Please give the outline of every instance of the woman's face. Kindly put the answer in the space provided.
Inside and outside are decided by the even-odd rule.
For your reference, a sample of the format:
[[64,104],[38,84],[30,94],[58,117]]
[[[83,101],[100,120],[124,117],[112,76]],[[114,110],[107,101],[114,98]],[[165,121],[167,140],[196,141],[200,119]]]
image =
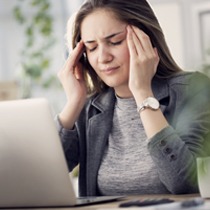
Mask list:
[[129,53],[126,38],[126,28],[127,24],[118,20],[112,12],[102,9],[100,9],[88,15],[83,21],[81,25],[81,37],[85,45],[86,49],[86,53],[90,64],[100,78],[109,86],[114,88],[116,92],[121,91],[128,89],[129,67]]

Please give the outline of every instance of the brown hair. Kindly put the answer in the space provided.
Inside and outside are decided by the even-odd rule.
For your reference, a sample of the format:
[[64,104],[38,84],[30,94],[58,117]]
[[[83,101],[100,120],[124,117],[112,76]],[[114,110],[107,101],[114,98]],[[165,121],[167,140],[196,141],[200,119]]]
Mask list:
[[[72,47],[74,48],[81,38],[80,30],[81,24],[85,17],[87,17],[89,14],[98,9],[106,9],[114,13],[117,18],[122,21],[128,24],[133,25],[143,30],[150,38],[153,46],[157,48],[160,59],[157,69],[156,77],[166,78],[170,77],[181,70],[172,57],[168,47],[166,43],[164,35],[157,19],[152,9],[146,0],[86,0],[80,8],[77,13],[74,21],[72,39]],[[91,93],[96,92],[100,92],[106,89],[107,85],[98,77],[94,70],[89,63],[87,57],[82,57],[81,61],[84,66],[84,73],[86,81],[86,84]],[[90,82],[93,84],[90,86]],[[69,36],[69,34],[66,35]]]

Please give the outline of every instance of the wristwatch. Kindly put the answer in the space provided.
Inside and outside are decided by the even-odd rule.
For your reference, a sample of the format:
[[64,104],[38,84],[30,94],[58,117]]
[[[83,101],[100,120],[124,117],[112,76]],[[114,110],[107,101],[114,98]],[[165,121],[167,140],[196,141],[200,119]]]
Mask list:
[[137,111],[140,112],[147,108],[149,108],[153,110],[158,110],[160,106],[160,105],[159,101],[155,98],[153,97],[149,97],[147,98],[138,106],[137,107]]

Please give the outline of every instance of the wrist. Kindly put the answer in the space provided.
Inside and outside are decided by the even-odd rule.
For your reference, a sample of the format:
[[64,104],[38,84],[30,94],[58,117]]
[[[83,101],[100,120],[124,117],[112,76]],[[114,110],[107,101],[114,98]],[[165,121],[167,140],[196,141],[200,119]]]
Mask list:
[[155,98],[153,97],[149,97],[145,99],[141,104],[137,104],[137,111],[140,113],[144,110],[148,108],[154,111],[157,111],[159,109],[160,105],[159,101]]
[[154,95],[152,91],[150,90],[142,90],[140,91],[136,92],[138,93],[133,94],[136,102],[137,104],[141,104],[146,98],[150,97],[154,97]]
[[61,112],[60,111],[59,117],[60,121],[64,128],[68,129],[72,129],[82,109],[84,105],[83,103],[83,106],[78,106],[77,104],[73,104],[69,102],[68,101]]

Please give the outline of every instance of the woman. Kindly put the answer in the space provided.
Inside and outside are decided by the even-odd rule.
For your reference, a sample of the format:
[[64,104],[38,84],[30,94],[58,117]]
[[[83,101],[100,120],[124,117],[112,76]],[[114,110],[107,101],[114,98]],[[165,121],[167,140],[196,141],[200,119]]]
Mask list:
[[[152,10],[146,0],[87,0],[78,11],[74,22],[72,43],[74,48],[64,66],[58,74],[60,80],[67,96],[67,101],[65,106],[58,116],[57,120],[59,132],[63,145],[70,172],[76,165],[80,164],[79,183],[80,196],[137,194],[194,193],[199,191],[196,182],[196,157],[208,155],[209,151],[204,150],[209,143],[208,137],[210,129],[210,81],[200,73],[184,73],[174,61],[169,51],[159,24]],[[67,38],[72,35],[68,32]]]

